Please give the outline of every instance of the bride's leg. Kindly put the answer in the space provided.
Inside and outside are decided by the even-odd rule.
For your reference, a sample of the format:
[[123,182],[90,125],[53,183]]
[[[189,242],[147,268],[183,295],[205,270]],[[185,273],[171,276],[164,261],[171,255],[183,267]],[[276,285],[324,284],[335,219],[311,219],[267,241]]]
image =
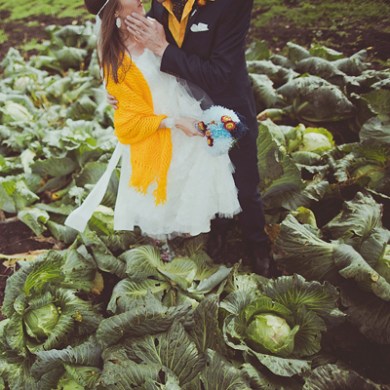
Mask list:
[[174,252],[170,246],[167,238],[161,238],[157,239],[150,237],[148,237],[151,245],[155,246],[159,251],[161,256],[161,260],[168,262],[172,261],[175,256]]

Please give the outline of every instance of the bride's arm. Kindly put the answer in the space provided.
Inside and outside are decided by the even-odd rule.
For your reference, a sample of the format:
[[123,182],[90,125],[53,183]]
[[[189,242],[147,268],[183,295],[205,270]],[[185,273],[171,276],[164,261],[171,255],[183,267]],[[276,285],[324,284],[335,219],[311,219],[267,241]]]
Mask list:
[[159,130],[167,128],[162,124],[167,115],[158,115],[153,112],[153,108],[139,95],[133,91],[127,91],[123,98],[119,97],[118,109],[114,113],[114,122],[115,134],[120,142],[124,144],[132,144],[140,142],[147,138]]

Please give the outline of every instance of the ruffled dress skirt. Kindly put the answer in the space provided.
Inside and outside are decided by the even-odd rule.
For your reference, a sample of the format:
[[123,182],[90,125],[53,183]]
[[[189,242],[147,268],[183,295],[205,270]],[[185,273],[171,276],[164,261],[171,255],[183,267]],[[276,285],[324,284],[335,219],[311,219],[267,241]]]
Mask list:
[[[114,230],[133,230],[137,226],[141,229],[142,233],[151,237],[160,238],[172,237],[183,234],[196,235],[210,231],[210,221],[217,216],[232,217],[240,211],[236,188],[232,175],[234,169],[228,155],[214,156],[209,152],[206,139],[202,137],[188,137],[178,128],[171,128],[172,146],[172,158],[168,174],[167,199],[165,203],[156,205],[153,193],[155,185],[149,187],[147,194],[140,193],[128,184],[131,176],[130,153],[130,146],[118,143],[105,173],[79,208],[73,211],[68,217],[65,224],[83,232],[90,217],[103,198],[112,172],[121,159],[121,171],[118,191],[114,214]],[[175,117],[187,116],[201,119],[202,113],[200,102],[195,99],[184,85],[173,76],[160,72],[160,59],[146,49],[139,57],[133,57],[133,60],[144,75],[152,94],[155,113]]]

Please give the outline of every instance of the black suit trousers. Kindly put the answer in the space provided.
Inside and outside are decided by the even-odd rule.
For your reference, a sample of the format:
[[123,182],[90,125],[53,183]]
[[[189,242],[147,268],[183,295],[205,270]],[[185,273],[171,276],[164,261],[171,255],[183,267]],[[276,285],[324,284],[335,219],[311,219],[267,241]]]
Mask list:
[[[246,67],[245,54],[245,39],[250,23],[253,0],[225,0],[207,1],[205,6],[200,6],[195,2],[187,24],[187,28],[182,47],[178,48],[168,27],[168,14],[165,8],[158,1],[153,0],[150,15],[158,20],[164,26],[167,39],[170,44],[166,49],[162,57],[161,70],[188,81],[204,90],[214,103],[232,109],[243,116],[250,130],[230,152],[230,157],[235,167],[234,179],[238,190],[238,194],[241,207],[240,222],[244,239],[251,242],[260,242],[265,241],[263,205],[259,193],[259,174],[257,166],[257,150],[256,143],[258,131],[257,127],[255,103]],[[219,220],[212,225],[221,228],[222,222]],[[206,26],[199,32],[199,25]]]
[[234,178],[242,211],[239,216],[240,225],[244,239],[249,242],[263,242],[268,239],[264,231],[265,221],[262,201],[259,191],[259,173],[257,165],[257,147],[256,142],[258,132],[253,130],[242,139],[229,153],[232,162],[235,167]]

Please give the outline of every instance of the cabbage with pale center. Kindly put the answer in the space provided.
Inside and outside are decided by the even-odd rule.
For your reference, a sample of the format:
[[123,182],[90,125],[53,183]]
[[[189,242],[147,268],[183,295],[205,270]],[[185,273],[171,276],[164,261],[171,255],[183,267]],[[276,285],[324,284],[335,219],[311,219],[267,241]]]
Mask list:
[[294,348],[294,338],[299,329],[298,325],[291,329],[291,328],[285,319],[272,314],[260,314],[253,317],[247,328],[247,335],[251,341],[262,348],[273,353],[281,353],[288,354],[292,352]]
[[331,142],[326,135],[319,133],[312,132],[308,132],[303,135],[302,145],[301,150],[314,152],[318,150],[328,150],[332,149],[333,146]]
[[60,315],[56,306],[52,303],[46,305],[36,309],[32,310],[27,313],[24,318],[24,322],[26,327],[27,334],[35,339],[40,340],[47,338],[52,330],[56,325],[59,319]]

